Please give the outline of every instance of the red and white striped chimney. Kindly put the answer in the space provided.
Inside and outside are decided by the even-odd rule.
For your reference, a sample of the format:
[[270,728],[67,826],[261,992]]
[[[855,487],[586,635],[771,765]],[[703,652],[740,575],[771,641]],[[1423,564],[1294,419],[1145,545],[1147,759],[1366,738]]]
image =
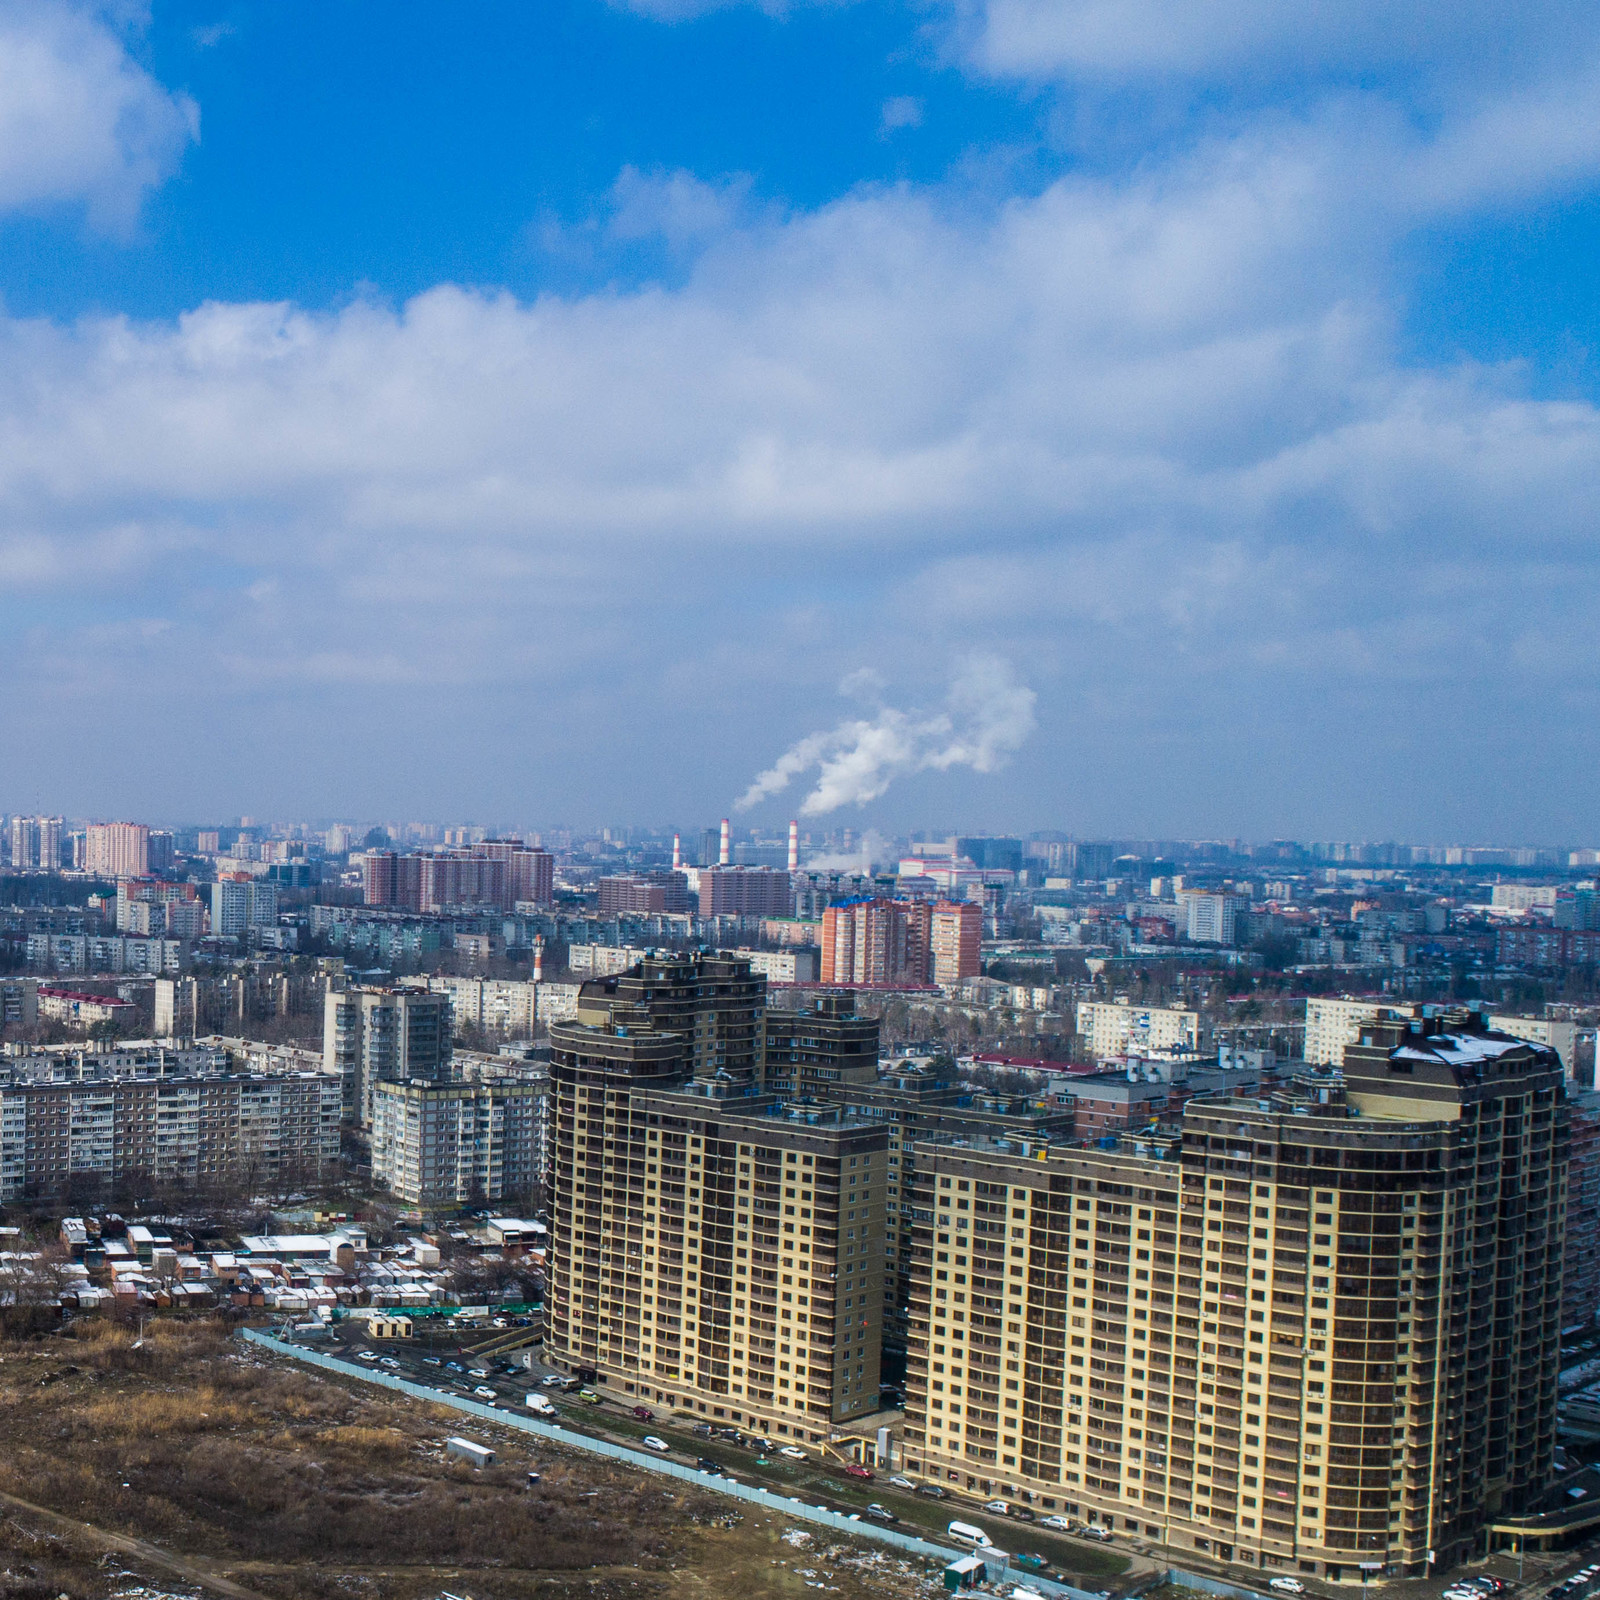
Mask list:
[[672,870],[676,871],[680,869],[682,864],[681,855],[681,843],[679,834],[675,833],[673,841],[672,860]]
[[725,818],[721,821],[719,865],[726,866],[731,863],[731,831],[729,819]]
[[542,981],[542,959],[543,943],[542,936],[536,935],[533,944],[532,979],[536,984]]
[[797,819],[792,819],[789,824],[787,869],[790,874],[797,873],[799,866],[799,835]]

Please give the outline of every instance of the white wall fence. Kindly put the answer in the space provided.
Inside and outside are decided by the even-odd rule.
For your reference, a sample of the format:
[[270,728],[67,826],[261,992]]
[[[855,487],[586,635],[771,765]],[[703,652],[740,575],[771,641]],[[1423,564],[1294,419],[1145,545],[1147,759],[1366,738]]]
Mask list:
[[[864,1520],[856,1521],[823,1507],[808,1505],[762,1487],[749,1485],[692,1468],[640,1451],[411,1381],[281,1341],[257,1330],[246,1328],[239,1331],[250,1342],[303,1363],[473,1415],[482,1420],[662,1476],[677,1479],[831,1531],[884,1544],[946,1565],[971,1551],[953,1549]],[[1017,1581],[1055,1600],[1098,1600],[1092,1593],[1027,1573],[1013,1573]]]

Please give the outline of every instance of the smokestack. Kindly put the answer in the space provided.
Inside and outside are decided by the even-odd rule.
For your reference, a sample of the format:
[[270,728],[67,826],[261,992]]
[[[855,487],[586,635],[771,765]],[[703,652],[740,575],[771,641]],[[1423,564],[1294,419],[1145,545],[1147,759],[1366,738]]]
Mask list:
[[797,872],[799,867],[799,837],[797,820],[791,820],[789,825],[787,869],[791,875]]
[[726,866],[730,864],[731,858],[731,832],[729,819],[724,818],[721,822],[719,865]]
[[676,871],[680,869],[682,864],[681,857],[681,845],[680,836],[675,832],[673,841],[672,862],[672,870]]
[[542,981],[542,957],[543,943],[542,936],[536,934],[533,945],[532,980],[536,984]]

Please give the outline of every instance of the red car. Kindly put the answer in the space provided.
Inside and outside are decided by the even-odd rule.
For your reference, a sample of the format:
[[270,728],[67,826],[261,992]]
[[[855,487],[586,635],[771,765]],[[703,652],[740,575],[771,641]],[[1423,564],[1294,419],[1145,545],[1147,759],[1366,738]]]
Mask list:
[[862,1480],[872,1481],[874,1477],[873,1472],[864,1466],[852,1464],[844,1467],[844,1474]]
[[654,1413],[648,1408],[643,1405],[632,1407],[632,1415],[637,1419],[647,1423],[654,1420]]

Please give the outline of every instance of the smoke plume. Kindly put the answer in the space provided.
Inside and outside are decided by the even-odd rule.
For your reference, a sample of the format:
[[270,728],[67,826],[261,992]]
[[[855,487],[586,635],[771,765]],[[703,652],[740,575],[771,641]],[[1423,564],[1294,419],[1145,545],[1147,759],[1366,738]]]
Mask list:
[[[993,656],[970,656],[959,664],[940,710],[905,711],[883,704],[870,719],[853,719],[800,740],[755,779],[736,805],[742,811],[782,792],[801,775],[815,769],[817,781],[798,809],[805,816],[820,816],[848,804],[863,805],[880,797],[898,777],[926,770],[945,771],[962,765],[984,774],[998,769],[1034,729],[1036,694],[1018,680],[1010,663]],[[848,691],[862,688],[864,680],[858,674],[843,687]]]

